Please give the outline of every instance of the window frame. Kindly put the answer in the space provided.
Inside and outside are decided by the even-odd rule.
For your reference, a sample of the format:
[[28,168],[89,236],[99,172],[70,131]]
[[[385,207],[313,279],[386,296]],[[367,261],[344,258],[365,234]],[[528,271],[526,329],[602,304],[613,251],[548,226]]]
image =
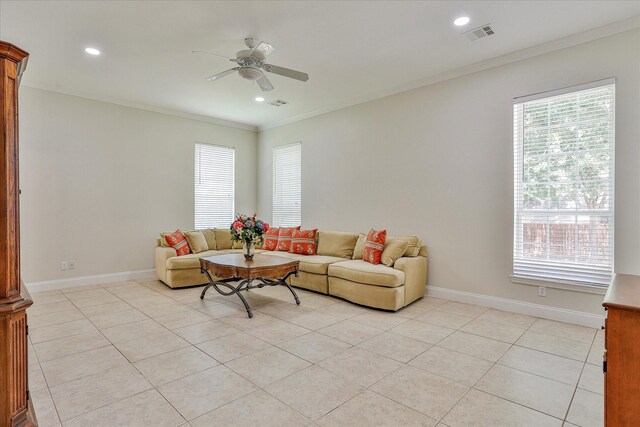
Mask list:
[[[569,94],[605,86],[612,86],[612,99],[613,103],[611,125],[612,138],[609,150],[610,159],[609,164],[610,171],[609,186],[610,208],[606,211],[606,215],[610,215],[610,229],[608,237],[610,254],[611,272],[612,278],[615,271],[615,135],[616,110],[615,106],[616,84],[616,78],[609,78],[588,83],[516,98],[513,99],[513,128],[514,176],[513,201],[514,211],[512,259],[512,272],[509,277],[513,283],[562,289],[598,294],[604,294],[609,284],[556,278],[533,275],[529,276],[516,273],[516,267],[519,250],[524,243],[522,237],[522,217],[526,212],[522,205],[524,200],[523,196],[524,150],[524,125],[518,126],[518,122],[522,123],[523,117],[516,117],[516,106],[520,104],[521,114],[524,114],[524,103]],[[573,210],[569,209],[566,213],[570,215],[578,215],[581,211],[577,209]],[[592,216],[601,213],[593,211],[586,214]],[[562,210],[558,210],[557,214],[563,214]],[[546,211],[552,213],[553,208]],[[546,261],[541,259],[540,264]]]
[[[236,166],[236,147],[219,144],[215,144],[198,141],[195,141],[194,146],[194,203],[194,229],[219,228],[228,228],[235,217],[235,198],[236,182],[235,178]],[[231,173],[231,177],[232,183],[231,187],[232,191],[231,200],[231,210],[228,224],[221,224],[220,226],[213,224],[203,224],[198,222],[197,195],[197,179],[200,177],[198,169],[198,150],[200,146],[214,147],[218,149],[230,150],[232,154]],[[200,157],[200,165],[203,163]]]
[[[301,226],[302,220],[302,142],[300,141],[295,142],[272,147],[272,227],[294,227]],[[284,219],[288,216],[285,214],[278,216],[276,213],[276,192],[278,184],[277,179],[278,175],[276,170],[277,166],[276,157],[278,152],[295,146],[299,147],[299,153],[300,161],[299,165],[300,169],[299,179],[300,191],[300,195],[297,203],[299,207],[299,224],[293,224],[288,222],[284,223],[280,223],[281,219],[280,216]]]

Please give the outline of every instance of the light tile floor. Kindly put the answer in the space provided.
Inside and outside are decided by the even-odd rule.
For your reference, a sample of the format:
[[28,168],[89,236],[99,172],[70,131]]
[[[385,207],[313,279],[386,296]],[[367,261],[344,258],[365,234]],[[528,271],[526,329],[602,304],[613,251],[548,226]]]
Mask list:
[[199,298],[200,288],[173,290],[157,281],[134,281],[34,293],[34,306],[29,309],[29,383],[40,426],[254,426],[504,426],[601,426],[603,422],[603,378],[599,364],[603,348],[603,331],[439,299],[427,297],[396,313],[382,312],[303,290],[297,290],[303,305],[297,307],[286,287],[254,290],[246,294],[254,309],[254,318],[249,320],[237,297],[223,297],[211,290],[203,302]]

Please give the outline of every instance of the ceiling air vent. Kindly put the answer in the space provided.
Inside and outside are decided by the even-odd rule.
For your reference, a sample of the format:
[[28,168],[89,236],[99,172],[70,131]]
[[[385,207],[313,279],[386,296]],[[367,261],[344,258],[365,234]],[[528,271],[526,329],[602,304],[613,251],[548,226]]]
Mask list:
[[270,102],[270,104],[277,107],[288,104],[288,101],[280,100],[282,99],[277,99],[277,100]]
[[491,24],[487,24],[482,26],[463,33],[462,33],[468,40],[472,41],[489,36],[494,34],[494,32],[490,25]]

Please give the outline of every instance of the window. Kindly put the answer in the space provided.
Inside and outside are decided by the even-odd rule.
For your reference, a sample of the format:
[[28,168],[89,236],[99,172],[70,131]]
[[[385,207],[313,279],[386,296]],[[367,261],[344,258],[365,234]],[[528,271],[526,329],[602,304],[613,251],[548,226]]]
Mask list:
[[228,228],[234,219],[234,176],[235,154],[234,148],[200,143],[195,144],[195,184],[194,188],[195,200],[195,229],[212,228]]
[[273,225],[277,227],[283,226],[290,227],[301,225],[301,142],[273,148]]
[[513,275],[518,278],[547,280],[559,283],[601,285],[607,285],[612,277],[614,249],[614,105],[615,86],[613,78],[560,91],[514,99],[514,194],[515,209],[514,228],[514,256]]

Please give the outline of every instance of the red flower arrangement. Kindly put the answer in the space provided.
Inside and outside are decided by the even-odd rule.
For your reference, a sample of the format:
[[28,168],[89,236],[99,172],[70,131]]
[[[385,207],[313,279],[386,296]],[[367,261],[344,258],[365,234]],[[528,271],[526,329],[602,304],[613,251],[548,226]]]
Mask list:
[[231,240],[234,242],[242,242],[245,246],[245,257],[248,259],[252,259],[253,255],[253,248],[255,244],[264,242],[264,235],[269,229],[269,224],[257,218],[256,215],[250,216],[238,214],[235,220],[230,226],[231,236]]

